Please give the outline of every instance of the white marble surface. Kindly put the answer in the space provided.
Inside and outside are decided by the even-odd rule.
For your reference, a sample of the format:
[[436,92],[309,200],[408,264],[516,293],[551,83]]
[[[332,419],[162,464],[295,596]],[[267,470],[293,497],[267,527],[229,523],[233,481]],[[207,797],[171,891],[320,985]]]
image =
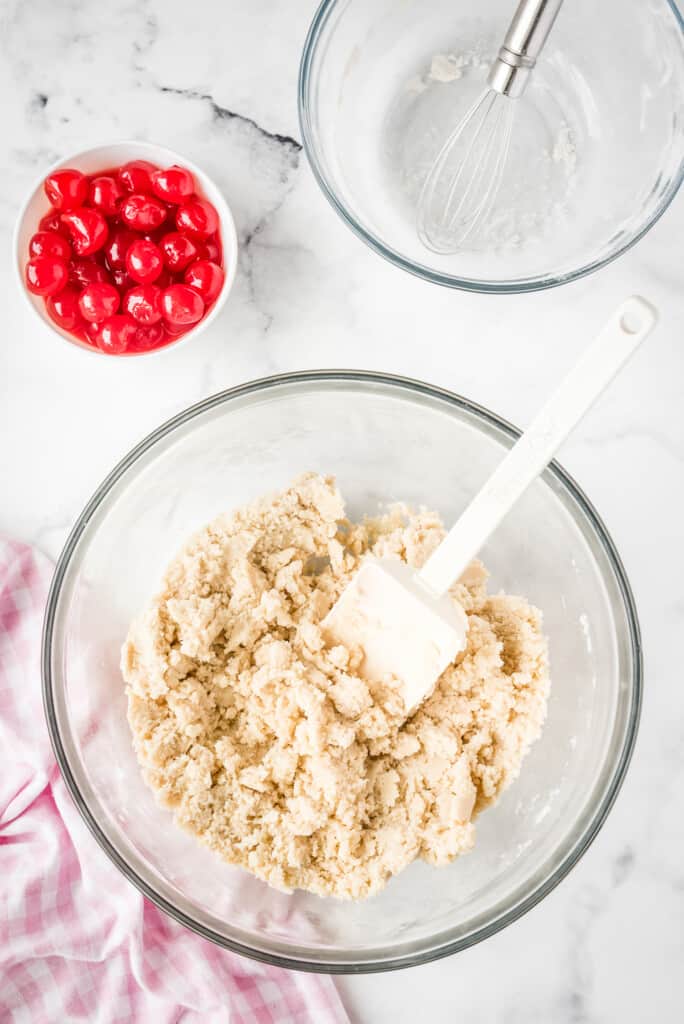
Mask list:
[[[344,979],[339,984],[353,1021],[363,1024],[466,1021],[470,1024],[602,1024],[677,1019],[681,1013],[679,978],[684,957],[684,691],[681,674],[684,464],[682,246],[684,211],[681,198],[644,241],[618,262],[587,280],[548,293],[500,300],[437,289],[403,274],[375,257],[342,226],[319,193],[299,146],[295,91],[299,51],[314,8],[313,0],[192,0],[110,0],[105,4],[76,0],[1,0],[0,5],[0,92],[2,103],[0,250],[4,329],[0,349],[0,528],[57,555],[72,521],[103,476],[129,447],[166,417],[216,390],[268,373],[310,367],[349,366],[400,372],[450,387],[523,424],[614,302],[635,290],[650,296],[662,309],[662,327],[562,451],[562,460],[588,492],[613,533],[635,590],[645,639],[646,687],[641,733],[628,779],[606,826],[578,867],[543,904],[503,933],[458,957],[399,974]],[[128,361],[89,357],[58,342],[24,308],[12,279],[9,243],[15,212],[30,182],[51,161],[74,150],[117,137],[151,138],[186,153],[216,177],[235,209],[243,248],[238,283],[221,319],[196,343],[157,358]]]

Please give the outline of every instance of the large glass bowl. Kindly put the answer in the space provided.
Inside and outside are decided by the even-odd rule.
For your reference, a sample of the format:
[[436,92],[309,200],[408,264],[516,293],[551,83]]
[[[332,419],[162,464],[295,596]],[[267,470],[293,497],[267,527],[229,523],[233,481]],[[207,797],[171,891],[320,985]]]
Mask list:
[[479,817],[475,850],[443,869],[416,862],[368,902],[341,902],[300,892],[285,895],[226,863],[175,826],[144,783],[132,749],[118,657],[130,621],[154,592],[166,563],[192,531],[220,513],[282,486],[305,469],[335,474],[353,517],[377,511],[379,504],[400,499],[437,509],[451,523],[518,434],[515,429],[495,415],[453,394],[414,381],[368,373],[325,371],[275,377],[234,388],[195,405],[152,433],[113,470],[82,513],[60,558],[47,606],[43,659],[45,705],[54,748],[71,793],[102,848],[137,887],[169,914],[205,937],[247,955],[289,967],[335,972],[383,970],[426,961],[467,947],[510,923],[549,892],[587,849],[612,804],[630,758],[639,716],[641,671],[638,624],[627,581],[610,538],[590,503],[556,463],[532,486],[482,552],[495,589],[522,593],[543,610],[552,659],[552,687],[546,728],[524,763],[520,776],[497,804]]
[[469,249],[455,255],[435,255],[420,242],[414,226],[418,192],[439,149],[484,86],[488,61],[496,54],[516,4],[510,0],[323,0],[311,25],[302,56],[299,89],[300,122],[305,149],[321,189],[345,222],[372,248],[401,267],[436,283],[482,292],[522,292],[560,284],[599,268],[621,254],[650,228],[673,199],[684,174],[684,40],[682,19],[672,0],[574,0],[564,4],[523,97],[516,102],[511,149],[499,196],[489,224],[469,240]]

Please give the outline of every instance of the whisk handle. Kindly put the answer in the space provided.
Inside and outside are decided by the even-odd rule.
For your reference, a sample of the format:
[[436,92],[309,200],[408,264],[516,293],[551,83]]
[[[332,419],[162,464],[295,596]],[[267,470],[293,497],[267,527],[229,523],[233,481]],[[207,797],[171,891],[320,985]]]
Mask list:
[[489,85],[495,91],[513,98],[520,96],[525,87],[530,73],[544,45],[562,4],[563,0],[521,0],[509,26],[502,46],[489,74]]

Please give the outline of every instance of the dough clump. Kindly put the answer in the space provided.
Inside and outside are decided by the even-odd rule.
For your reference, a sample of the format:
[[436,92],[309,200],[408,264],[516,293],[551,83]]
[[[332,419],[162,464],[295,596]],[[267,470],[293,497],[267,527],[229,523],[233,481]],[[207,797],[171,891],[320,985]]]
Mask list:
[[549,684],[547,648],[538,611],[520,597],[487,594],[485,567],[474,561],[452,593],[468,612],[467,650],[442,675],[434,692],[407,721],[392,685],[374,686],[362,677],[360,651],[326,644],[320,623],[369,551],[420,567],[445,534],[437,514],[394,505],[385,515],[356,524],[346,520],[343,501],[332,478],[305,473],[282,492],[215,520],[195,535],[168,568],[160,591],[132,626],[122,652],[122,671],[127,684],[129,722],[145,779],[175,820],[232,864],[239,865],[280,889],[301,888],[320,895],[359,899],[375,893],[416,858],[442,866],[473,847],[476,816],[514,780],[530,744],[538,737],[545,717]]

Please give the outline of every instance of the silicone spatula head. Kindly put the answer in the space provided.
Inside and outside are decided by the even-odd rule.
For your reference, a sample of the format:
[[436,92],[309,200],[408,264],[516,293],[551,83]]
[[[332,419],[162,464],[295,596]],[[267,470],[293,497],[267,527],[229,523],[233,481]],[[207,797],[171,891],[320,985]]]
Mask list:
[[426,698],[446,668],[466,646],[467,616],[461,607],[448,596],[437,596],[421,583],[417,571],[397,560],[369,558],[361,567],[324,620],[323,628],[332,640],[350,649],[362,649],[361,673],[369,680],[388,683],[401,694],[408,715]]

